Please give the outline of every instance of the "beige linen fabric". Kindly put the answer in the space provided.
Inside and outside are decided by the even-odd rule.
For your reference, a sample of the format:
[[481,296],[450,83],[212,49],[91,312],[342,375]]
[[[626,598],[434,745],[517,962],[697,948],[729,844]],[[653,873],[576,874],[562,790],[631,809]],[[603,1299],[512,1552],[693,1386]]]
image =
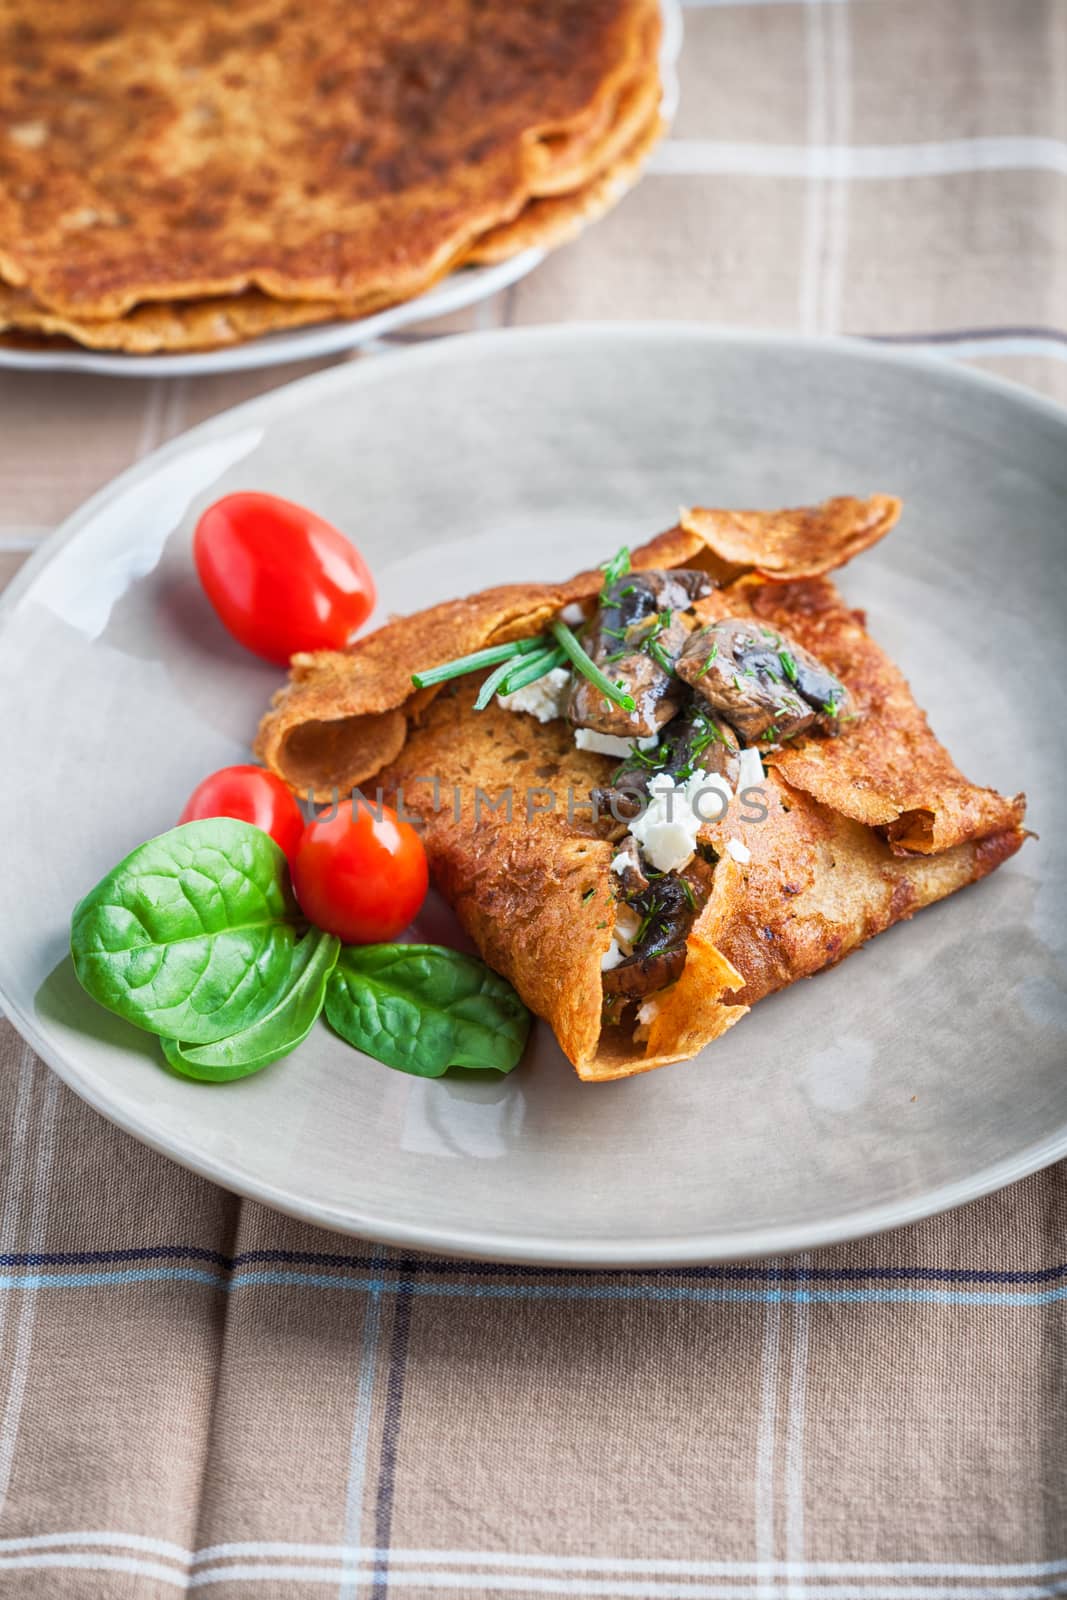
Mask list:
[[[883,1238],[787,1260],[662,1273],[580,1275],[412,1257],[314,1231],[221,1192],[146,1150],[87,1110],[0,1022],[0,1595],[36,1600],[163,1600],[202,1589],[222,1600],[289,1600],[576,1595],[615,1600],[940,1600],[1040,1600],[1067,1591],[1067,1169],[1060,1166],[966,1209]],[[1067,5],[1064,0],[716,0],[687,7],[681,114],[650,175],[619,208],[497,301],[395,342],[472,327],[581,317],[670,318],[879,337],[992,369],[1067,401]],[[52,527],[107,478],[199,419],[312,369],[307,366],[205,379],[143,382],[0,372],[0,584]]]

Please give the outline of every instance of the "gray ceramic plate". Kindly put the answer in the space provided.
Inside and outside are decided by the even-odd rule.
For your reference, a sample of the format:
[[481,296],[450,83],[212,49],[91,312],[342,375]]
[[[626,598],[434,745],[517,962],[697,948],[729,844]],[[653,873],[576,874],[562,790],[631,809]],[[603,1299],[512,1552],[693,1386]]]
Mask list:
[[[1020,391],[947,367],[844,343],[818,344],[665,326],[534,329],[454,340],[324,373],[205,424],[114,482],[49,542],[4,598],[0,631],[0,880],[5,888],[0,993],[21,1031],[84,1098],[138,1137],[225,1185],[326,1226],[406,1245],[549,1264],[669,1264],[796,1249],[907,1221],[1001,1185],[1067,1152],[1063,784],[1067,414]],[[996,875],[888,933],[835,969],[766,1002],[697,1060],[617,1084],[582,1087],[543,1028],[517,1073],[502,1081],[418,1081],[362,1059],[320,1027],[293,1058],[226,1089],[180,1082],[158,1068],[154,1045],[83,998],[63,960],[73,902],[134,843],[171,825],[187,793],[204,773],[240,758],[279,675],[233,646],[207,609],[192,571],[188,542],[199,509],[224,491],[253,486],[309,502],[357,539],[380,580],[382,612],[410,608],[506,579],[557,577],[672,522],[678,502],[773,507],[842,492],[897,491],[907,504],[899,529],[844,573],[844,588],[899,663],[967,774],[1008,791],[1026,788],[1039,837]],[[446,926],[440,909],[426,919],[430,937]]]

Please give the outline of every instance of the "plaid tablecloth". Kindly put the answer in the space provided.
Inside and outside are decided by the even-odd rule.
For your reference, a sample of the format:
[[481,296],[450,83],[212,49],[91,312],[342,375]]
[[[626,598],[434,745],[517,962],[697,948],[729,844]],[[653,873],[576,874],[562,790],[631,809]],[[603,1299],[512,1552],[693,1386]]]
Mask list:
[[[1056,1168],[962,1211],[880,1239],[796,1259],[676,1272],[578,1275],[405,1256],[296,1225],[193,1178],[105,1124],[55,1081],[5,1023],[0,1039],[0,1592],[33,1600],[160,1600],[207,1585],[223,1600],[542,1595],[823,1600],[1021,1600],[1067,1593],[1067,1176]],[[651,175],[618,211],[496,302],[408,339],[468,326],[582,317],[678,317],[881,338],[989,367],[1067,401],[1067,8],[1058,0],[820,0],[713,4],[687,7],[681,116]],[[146,383],[57,375],[0,376],[0,581],[65,514],[108,477],[196,420],[300,373],[292,368],[216,379]]]

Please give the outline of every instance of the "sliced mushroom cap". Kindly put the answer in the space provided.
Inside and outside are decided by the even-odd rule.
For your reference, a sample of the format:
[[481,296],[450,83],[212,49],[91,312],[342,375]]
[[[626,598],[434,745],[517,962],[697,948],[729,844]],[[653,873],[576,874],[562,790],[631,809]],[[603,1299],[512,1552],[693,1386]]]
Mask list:
[[817,726],[835,732],[839,716],[850,706],[847,690],[816,658],[785,635],[750,622],[726,618],[691,633],[674,670],[714,712],[732,725],[747,744],[778,742]]
[[653,735],[676,715],[684,694],[671,669],[689,636],[689,626],[683,617],[694,601],[712,590],[712,581],[703,573],[684,569],[677,571],[652,571],[627,574],[605,587],[585,646],[599,666],[635,700],[635,710],[628,712],[610,702],[586,679],[576,675],[569,706],[570,721],[575,725],[618,737],[645,737]]
[[680,977],[686,962],[686,947],[683,943],[669,949],[655,952],[648,955],[636,954],[603,973],[603,993],[606,1000],[617,998],[638,999],[662,989]]
[[672,724],[666,732],[659,748],[663,753],[661,768],[677,780],[686,780],[697,769],[723,778],[735,789],[740,769],[738,736],[728,723],[714,716],[709,707],[695,698],[686,710]]
[[715,583],[706,573],[693,569],[680,568],[667,570],[655,569],[625,574],[604,587],[600,600],[600,615],[605,618],[609,627],[626,627],[665,610],[684,611],[715,589]]

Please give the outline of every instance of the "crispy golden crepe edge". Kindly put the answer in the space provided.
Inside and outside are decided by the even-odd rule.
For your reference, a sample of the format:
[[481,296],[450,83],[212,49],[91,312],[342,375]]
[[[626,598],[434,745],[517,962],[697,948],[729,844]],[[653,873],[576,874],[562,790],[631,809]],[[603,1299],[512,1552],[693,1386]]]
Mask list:
[[[347,651],[297,655],[293,660],[289,682],[279,690],[260,725],[254,749],[269,767],[293,787],[328,802],[335,788],[345,790],[361,783],[375,771],[368,756],[360,752],[362,716],[413,707],[411,675],[498,641],[537,634],[568,601],[592,597],[602,584],[600,573],[583,573],[563,585],[509,585],[462,600],[450,601],[395,621],[356,641]],[[858,528],[869,541],[881,536],[899,511],[899,503],[888,496],[875,496],[867,502],[841,496],[818,508],[804,508],[804,528],[822,530],[820,558],[826,571],[840,562],[842,549],[855,554]],[[634,567],[716,565],[715,527],[705,533],[674,527],[633,552]],[[290,757],[293,730],[306,725],[321,726],[330,756],[317,773],[312,755],[313,731],[300,736],[300,760],[295,767]],[[770,538],[781,520],[800,518],[799,510],[763,513]],[[349,750],[346,765],[337,764],[343,745]],[[325,728],[340,721],[345,729]]]
[[[215,350],[232,347],[274,333],[331,321],[361,319],[398,303],[389,293],[370,295],[362,302],[340,305],[327,301],[276,300],[261,290],[176,302],[152,301],[139,304],[119,318],[85,319],[70,317],[37,304],[28,290],[16,288],[0,279],[0,344],[5,333],[56,338],[92,349],[140,355],[167,352]],[[607,170],[578,190],[551,198],[531,200],[511,222],[492,229],[453,259],[442,264],[434,279],[418,290],[423,294],[455,269],[499,263],[529,249],[551,249],[565,242],[618,203],[638,179],[649,154],[667,127],[657,112]]]
[[586,226],[599,219],[621,201],[638,180],[653,149],[664,135],[667,125],[657,110],[610,168],[580,190],[552,198],[532,200],[514,220],[491,230],[473,245],[466,258],[471,265],[495,264],[528,249],[554,249],[576,237]]

